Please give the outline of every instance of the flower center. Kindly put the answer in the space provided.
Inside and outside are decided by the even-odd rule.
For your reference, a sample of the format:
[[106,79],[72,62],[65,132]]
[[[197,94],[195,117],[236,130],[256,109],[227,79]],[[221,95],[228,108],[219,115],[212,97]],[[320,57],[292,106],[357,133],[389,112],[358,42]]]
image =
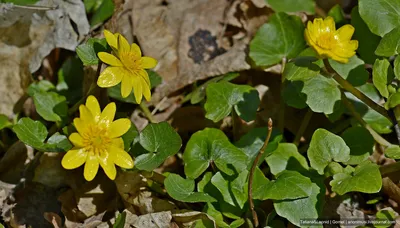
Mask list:
[[333,35],[330,33],[322,33],[317,40],[317,45],[322,48],[327,50],[332,49],[335,43],[335,39]]
[[131,52],[121,52],[119,57],[124,66],[130,70],[130,71],[134,71],[133,72],[138,70],[141,69],[141,65],[140,56],[137,56],[135,53]]
[[94,152],[95,154],[99,154],[105,151],[110,143],[111,143],[111,139],[108,137],[108,133],[106,129],[101,127],[97,125],[91,125],[93,126],[89,126],[87,131],[83,134],[82,133],[83,142],[85,149],[90,152]]

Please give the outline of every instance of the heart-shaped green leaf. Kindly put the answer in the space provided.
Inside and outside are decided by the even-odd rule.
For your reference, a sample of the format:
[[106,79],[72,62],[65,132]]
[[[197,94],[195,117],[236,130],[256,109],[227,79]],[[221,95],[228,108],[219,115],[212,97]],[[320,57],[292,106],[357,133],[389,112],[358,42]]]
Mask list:
[[359,164],[364,161],[368,159],[369,155],[373,153],[373,147],[375,143],[374,139],[367,129],[363,127],[353,127],[347,129],[344,133],[343,131],[342,137],[346,144],[350,149],[350,159],[345,164],[355,165]]
[[350,58],[348,63],[340,63],[336,61],[329,59],[330,64],[335,71],[341,76],[348,81],[354,86],[360,86],[366,83],[369,78],[369,74],[365,68],[365,62],[357,57],[355,54],[354,56]]
[[315,12],[315,4],[314,0],[299,0],[295,1],[291,0],[266,0],[267,4],[276,12],[305,12],[310,14],[314,14]]
[[374,64],[373,67],[372,77],[373,79],[373,83],[380,93],[383,96],[387,98],[389,97],[389,92],[387,86],[391,83],[394,78],[394,73],[389,61],[386,59],[377,59]]
[[8,117],[2,114],[0,114],[0,130],[4,129],[5,128],[13,126],[11,125],[13,124],[9,121]]
[[164,182],[165,187],[169,195],[174,199],[179,201],[192,203],[199,202],[215,202],[216,200],[212,197],[206,193],[200,192],[194,192],[195,184],[194,180],[189,179],[185,179],[180,176],[176,174],[170,173]]
[[61,121],[67,116],[68,108],[65,97],[58,94],[54,92],[48,92],[38,91],[33,94],[34,105],[35,103],[36,110],[45,120],[50,121],[57,122]]
[[220,129],[206,128],[205,130],[199,131],[192,135],[187,145],[183,155],[183,159],[185,163],[185,174],[190,178],[195,179],[198,177],[209,167],[210,163],[214,163],[219,170],[229,175],[232,175],[236,172],[240,172],[246,169],[247,157],[241,150],[232,145],[224,133]]
[[84,65],[95,65],[99,63],[99,58],[97,57],[97,53],[99,52],[103,52],[107,50],[107,43],[105,39],[91,38],[89,38],[87,42],[78,46],[76,49],[76,52],[79,58],[80,58]]
[[368,193],[375,193],[379,192],[382,186],[382,178],[379,170],[379,166],[369,161],[365,161],[356,167],[353,173],[349,174],[350,173],[340,173],[333,176],[333,180],[330,183],[332,190],[341,195],[345,194],[345,193],[354,191]]
[[[393,29],[399,26],[400,22],[398,19],[400,15],[400,0],[359,0],[359,12],[361,16],[372,32],[382,37]],[[383,12],[385,13],[378,13]]]
[[260,101],[257,90],[250,86],[246,85],[237,85],[224,81],[222,81],[217,83],[213,83],[208,86],[206,91],[207,95],[207,100],[204,107],[206,111],[206,118],[217,122],[221,120],[230,114],[233,107],[240,118],[248,122],[255,119],[257,109],[259,105]]
[[394,159],[400,159],[400,147],[397,145],[393,145],[389,146],[389,147],[385,149],[385,153],[384,153],[386,157]]
[[248,195],[247,194],[247,184],[246,179],[247,181],[248,171],[243,171],[235,178],[224,175],[220,172],[218,172],[212,177],[211,182],[221,193],[225,202],[233,206],[238,206],[242,209],[247,200]]
[[280,143],[276,150],[274,151],[265,159],[269,166],[272,174],[276,175],[285,170],[290,170],[297,171],[301,173],[306,172],[309,168],[308,164],[304,156],[303,156],[298,152],[297,148],[294,144],[290,143]]
[[180,137],[176,131],[166,122],[159,123],[152,123],[146,126],[146,128],[140,133],[140,137],[139,142],[149,153],[138,156],[135,161],[135,166],[139,169],[144,170],[151,171],[156,168],[164,162],[168,157],[173,155],[177,153],[182,145],[182,141]]
[[314,133],[312,137],[308,151],[308,157],[310,161],[311,167],[318,171],[319,174],[324,174],[324,170],[327,165],[332,161],[341,162],[347,162],[350,158],[350,149],[342,138],[324,129],[317,129]]
[[377,48],[375,52],[376,55],[381,56],[388,57],[396,55],[398,55],[400,50],[400,43],[398,38],[400,35],[400,27],[396,27],[388,33],[384,35]]
[[279,63],[283,58],[290,59],[297,56],[305,47],[304,34],[304,26],[300,18],[296,16],[290,16],[283,12],[272,15],[269,19],[269,22],[260,27],[250,45],[250,56],[257,66],[262,66],[264,67],[273,65]]
[[257,199],[262,200],[266,199],[266,189],[269,187],[270,183],[269,179],[265,177],[265,176],[259,168],[257,167],[255,170],[253,178],[253,184],[252,189],[253,199]]

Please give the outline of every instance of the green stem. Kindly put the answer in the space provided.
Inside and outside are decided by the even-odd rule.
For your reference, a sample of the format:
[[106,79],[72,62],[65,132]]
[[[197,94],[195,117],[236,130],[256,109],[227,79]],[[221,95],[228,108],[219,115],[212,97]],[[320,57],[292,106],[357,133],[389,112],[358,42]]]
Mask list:
[[346,80],[339,75],[331,66],[328,60],[329,59],[323,59],[324,64],[327,71],[332,75],[334,80],[339,84],[347,91],[351,93],[356,97],[366,104],[368,106],[379,113],[387,118],[392,121],[394,125],[398,123],[397,122],[394,117],[387,112],[385,108],[376,103],[371,99],[357,89],[351,84]]
[[300,140],[304,133],[308,125],[313,113],[311,109],[308,109],[308,110],[305,116],[304,117],[299,129],[298,130],[296,134],[296,135],[295,139],[293,143],[297,146],[299,145]]
[[156,122],[153,117],[153,116],[148,108],[144,103],[145,102],[141,102],[139,105],[147,119],[148,119],[150,123],[156,123]]
[[376,132],[363,120],[361,116],[355,109],[353,105],[344,93],[342,89],[341,91],[341,97],[344,104],[351,113],[356,120],[364,127],[369,131],[375,140],[377,142],[381,145],[387,147],[391,145],[389,142]]

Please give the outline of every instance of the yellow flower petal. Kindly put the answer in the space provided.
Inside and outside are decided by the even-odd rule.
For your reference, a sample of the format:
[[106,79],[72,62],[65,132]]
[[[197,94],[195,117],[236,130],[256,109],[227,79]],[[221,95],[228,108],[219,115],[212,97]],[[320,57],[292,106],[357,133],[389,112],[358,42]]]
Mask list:
[[108,30],[104,30],[104,35],[108,44],[113,48],[118,49],[118,41],[115,35],[109,31]]
[[80,147],[78,148],[84,147],[83,139],[80,134],[76,133],[72,133],[69,137],[69,139],[73,144],[76,147]]
[[103,62],[111,66],[115,66],[118,67],[123,66],[123,65],[119,59],[113,55],[110,54],[105,52],[99,52],[98,55],[99,59]]
[[124,149],[124,142],[122,138],[115,138],[111,140],[112,145],[119,148]]
[[322,18],[316,18],[314,21],[313,25],[314,29],[314,31],[313,31],[315,36],[319,36],[320,34],[321,33],[325,31],[324,24],[324,22]]
[[94,96],[91,95],[87,98],[86,103],[86,107],[89,109],[93,116],[96,121],[98,121],[99,118],[101,113],[100,106],[97,100]]
[[122,79],[123,75],[123,72],[121,71],[121,67],[107,67],[100,75],[98,79],[97,84],[100,87],[105,88],[112,87],[120,83]]
[[87,126],[87,124],[80,118],[75,118],[73,122],[74,122],[74,125],[77,130],[81,135],[85,133]]
[[115,116],[116,110],[116,106],[114,102],[110,103],[105,107],[100,116],[100,118],[99,122],[106,125],[107,126],[109,126],[112,122]]
[[84,176],[87,181],[89,181],[93,180],[96,175],[98,171],[99,163],[97,156],[93,154],[88,154],[85,165],[84,170]]
[[133,168],[134,164],[132,157],[127,152],[120,148],[113,146],[112,145],[109,149],[109,152],[112,158],[114,163],[120,167],[128,169]]
[[131,80],[129,76],[125,76],[122,80],[121,85],[121,96],[124,98],[128,97],[131,94],[132,90],[132,85]]
[[119,36],[118,37],[118,51],[121,52],[130,52],[131,48],[127,40],[121,35]]
[[132,80],[136,80],[132,83],[133,85],[133,87],[135,99],[138,104],[140,104],[142,100],[143,95],[142,80],[140,78],[136,78]]
[[325,18],[324,22],[325,32],[335,32],[336,28],[335,27],[335,22],[333,18],[329,16],[326,18]]
[[94,121],[94,118],[90,110],[84,105],[80,105],[79,109],[80,113],[80,117],[82,120],[83,121],[87,123],[90,123]]
[[143,69],[138,72],[139,76],[143,78],[150,88],[151,85],[148,74],[146,70]]
[[136,56],[141,57],[142,55],[140,47],[138,45],[134,43],[132,43],[130,51],[134,53],[135,55]]
[[116,176],[116,168],[112,159],[109,155],[108,151],[107,153],[102,153],[102,155],[100,156],[98,156],[98,160],[101,166],[108,177],[112,180],[114,180]]
[[62,166],[66,169],[73,169],[77,168],[85,163],[87,156],[87,151],[86,153],[84,149],[75,149],[73,150],[69,150],[64,156],[61,162]]
[[157,60],[151,57],[142,57],[141,59],[142,63],[142,67],[145,69],[147,69],[154,68],[157,64]]
[[353,35],[354,31],[354,27],[351,25],[348,24],[343,26],[336,31],[337,37],[338,37],[340,41],[349,41]]
[[147,101],[150,101],[151,99],[151,93],[150,88],[146,81],[143,78],[142,80],[142,87],[143,95]]
[[111,123],[109,130],[109,137],[112,138],[116,138],[121,136],[126,133],[129,129],[131,125],[131,121],[130,120],[126,118],[121,118],[123,119],[119,119]]

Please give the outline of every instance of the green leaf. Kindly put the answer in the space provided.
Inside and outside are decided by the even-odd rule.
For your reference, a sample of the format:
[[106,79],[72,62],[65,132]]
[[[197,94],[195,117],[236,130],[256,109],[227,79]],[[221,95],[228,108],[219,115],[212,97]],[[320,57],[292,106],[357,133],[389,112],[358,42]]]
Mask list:
[[310,178],[306,177],[295,171],[289,171],[285,170],[278,175],[276,180],[270,182],[268,186],[266,186],[264,196],[261,200],[270,199],[277,200],[281,200],[296,199],[310,196],[312,193],[312,183]]
[[11,123],[6,115],[0,114],[0,130],[5,129],[3,128],[11,127],[12,125],[12,123]]
[[176,154],[179,150],[182,144],[182,140],[176,131],[166,122],[159,123],[152,123],[146,126],[146,127],[140,134],[140,143],[149,153],[138,156],[135,161],[135,165],[137,169],[151,171],[156,168],[164,162],[168,157]]
[[58,94],[54,92],[46,92],[38,91],[34,93],[33,98],[36,109],[36,110],[40,116],[42,116],[45,120],[49,121],[58,122],[63,120],[67,116],[68,108],[65,97]]
[[231,72],[221,76],[213,78],[209,80],[195,89],[189,94],[188,93],[187,97],[190,97],[191,104],[196,104],[202,101],[206,96],[206,89],[209,84],[223,80],[224,81],[230,81],[239,76],[240,74],[236,72]]
[[386,148],[384,153],[386,157],[394,159],[400,159],[400,147],[397,145],[391,145],[387,148]]
[[342,5],[336,4],[329,10],[328,15],[329,16],[331,16],[334,20],[336,24],[341,24],[341,25],[346,23],[345,14],[341,6]]
[[[235,143],[235,146],[242,150],[248,157],[247,167],[250,169],[259,151],[262,147],[267,136],[268,130],[265,126],[262,128],[255,128],[251,129],[248,133],[241,137],[240,140]],[[261,157],[258,165],[262,163],[265,157],[269,155],[269,154],[277,149],[279,143],[282,139],[282,135],[276,130],[272,130],[271,137],[262,157]]]
[[315,12],[315,4],[314,0],[266,0],[266,3],[276,12],[305,12],[310,14],[314,14]]
[[396,222],[396,217],[395,213],[392,208],[384,208],[376,213],[376,219],[379,220],[381,221],[373,226],[375,227],[380,228],[392,227]]
[[372,33],[360,16],[358,8],[358,6],[357,6],[352,9],[351,16],[351,23],[354,27],[355,28],[354,37],[355,40],[358,40],[359,45],[357,51],[365,62],[369,64],[373,64],[377,58],[376,54],[375,56],[375,51],[379,43],[381,38],[378,36]]
[[205,104],[206,118],[217,122],[221,120],[230,114],[233,107],[237,114],[244,120],[248,122],[255,119],[257,109],[259,105],[260,101],[257,90],[250,86],[246,85],[237,85],[223,81],[219,82],[210,84],[207,88],[207,100]]
[[125,151],[129,151],[132,146],[132,144],[135,140],[139,141],[139,132],[136,127],[134,123],[132,121],[130,129],[123,135],[122,134],[122,138],[124,142],[124,147]]
[[365,68],[365,66],[364,68],[365,62],[357,57],[355,54],[354,56],[350,58],[348,63],[345,64],[329,59],[330,64],[335,71],[341,76],[348,81],[354,86],[360,86],[366,83],[369,78],[369,74]]
[[305,48],[304,33],[304,26],[300,18],[296,16],[290,16],[284,13],[276,13],[269,18],[269,22],[260,27],[250,45],[250,51],[249,55],[256,65],[265,67],[279,63],[283,58],[290,59],[295,57]]
[[180,176],[176,174],[170,173],[164,181],[165,187],[169,195],[174,199],[179,201],[192,203],[199,202],[215,202],[216,200],[212,197],[206,193],[200,192],[193,192],[195,187],[195,181],[190,179],[185,179]]
[[266,193],[266,189],[269,187],[270,183],[269,179],[265,177],[265,176],[262,172],[258,167],[256,167],[253,178],[253,187],[252,185],[253,193],[253,199],[257,199],[262,200],[266,199],[265,195]]
[[386,59],[377,59],[374,64],[373,67],[372,78],[373,76],[373,83],[378,90],[382,96],[388,98],[389,94],[388,88],[387,87],[392,81],[394,77],[394,75],[392,67],[390,66],[390,62]]
[[335,162],[330,162],[326,168],[325,169],[325,177],[329,177],[334,175],[338,173],[343,173],[344,171],[344,169],[339,163]]
[[301,91],[305,84],[301,81],[292,81],[286,80],[285,85],[283,92],[283,98],[286,104],[290,106],[298,109],[302,109],[307,107],[306,101],[308,96]]
[[390,95],[386,103],[385,102],[385,106],[387,109],[396,107],[396,106],[400,104],[400,92],[395,92],[397,93],[390,94]]
[[118,215],[116,219],[114,225],[113,223],[113,228],[124,228],[125,226],[126,213],[125,211],[119,214]]
[[393,29],[399,26],[400,22],[398,19],[400,15],[400,0],[359,0],[359,11],[360,15],[373,33],[378,35],[382,37]]
[[396,79],[400,79],[400,55],[399,55],[395,58],[394,65],[394,72]]
[[341,195],[345,194],[345,193],[354,191],[368,193],[375,193],[379,192],[382,186],[382,178],[379,170],[379,166],[369,161],[365,161],[356,167],[354,172],[350,174],[348,173],[340,173],[333,176],[333,180],[330,183],[332,190]]
[[16,134],[19,139],[26,144],[33,147],[37,149],[42,148],[44,144],[44,140],[46,139],[48,133],[46,128],[42,123],[38,121],[34,121],[30,118],[24,117],[19,120],[18,123],[13,126],[13,130]]
[[41,81],[30,84],[27,91],[28,95],[32,97],[36,92],[47,92],[47,91],[55,89],[55,86],[49,81],[45,80],[41,80]]
[[[361,115],[364,120],[369,125],[377,132],[381,134],[386,134],[392,132],[392,125],[391,121],[379,113],[374,110],[370,108],[357,98],[353,95],[351,93],[345,92],[346,96],[351,100],[352,100],[356,110]],[[379,104],[381,97],[375,87],[372,84],[368,83],[364,85],[356,88],[359,90],[375,102]]]
[[341,162],[347,162],[350,158],[350,149],[342,138],[324,129],[319,128],[315,131],[312,137],[308,151],[308,157],[310,161],[311,167],[318,171],[319,174],[324,174],[324,170],[327,165],[332,161]]
[[[224,219],[223,214],[214,207],[213,204],[209,203],[207,203],[203,211],[204,211],[209,215],[214,218],[214,219],[216,223],[217,227],[226,228],[230,227],[229,226],[228,224],[224,222]],[[213,227],[211,223],[210,226],[203,226],[207,228],[211,228]],[[195,227],[197,228],[197,226]]]
[[373,151],[373,147],[375,143],[374,139],[368,130],[363,127],[352,127],[347,129],[343,132],[342,137],[346,144],[350,149],[350,159],[344,164],[355,165],[359,164],[367,159]]
[[92,27],[103,22],[112,16],[115,8],[114,4],[112,0],[103,0],[101,5],[100,6],[95,12],[93,16],[91,17],[90,22],[91,27]]
[[47,141],[47,142],[44,146],[46,152],[65,152],[71,149],[72,149],[73,146],[65,135],[61,135],[61,134],[57,132],[51,136]]
[[400,35],[400,27],[397,27],[388,33],[384,35],[377,48],[375,52],[376,55],[381,56],[388,57],[399,54],[400,47],[400,43],[398,38]]
[[80,61],[78,57],[72,57],[74,58],[69,58],[64,62],[62,66],[57,73],[58,77],[58,84],[55,86],[60,95],[64,95],[66,97],[69,104],[74,104],[80,100],[83,95],[83,82],[84,74],[83,65],[81,61]]
[[221,193],[225,202],[233,206],[238,206],[242,209],[247,200],[247,184],[246,179],[247,181],[248,171],[243,171],[234,179],[231,177],[226,176],[218,172],[212,177],[211,182]]
[[209,166],[213,162],[219,170],[229,175],[232,175],[237,172],[240,172],[246,169],[247,157],[241,150],[232,145],[224,133],[220,129],[206,128],[205,130],[199,131],[193,134],[188,142],[183,155],[183,159],[185,163],[184,171],[187,177],[194,179],[200,176]]
[[[321,210],[321,205],[324,198],[325,189],[321,189],[316,183],[312,183],[312,188],[311,195],[307,197],[293,200],[282,200],[274,201],[274,207],[278,215],[288,220],[295,225],[301,227],[300,220],[305,218],[310,219],[315,219],[319,218],[319,213]],[[315,227],[323,227],[321,226],[312,226]],[[320,193],[323,192],[323,194]]]
[[[135,99],[133,89],[129,96],[125,98],[122,98],[121,91],[121,83],[120,83],[117,85],[107,89],[108,96],[117,100],[127,103],[137,104]],[[162,82],[162,78],[154,71],[150,70],[146,70],[149,76],[150,83],[151,85],[151,89],[155,88],[158,85]]]
[[272,174],[276,175],[280,173],[285,170],[290,170],[297,171],[301,173],[306,172],[309,168],[308,164],[304,156],[303,156],[298,152],[297,148],[294,144],[290,143],[280,143],[277,149],[270,155],[265,159],[269,167]]
[[87,42],[78,46],[76,49],[76,52],[79,57],[85,66],[86,65],[96,65],[99,63],[99,59],[97,55],[98,52],[103,52],[107,51],[107,43],[105,39],[91,38],[89,38]]

